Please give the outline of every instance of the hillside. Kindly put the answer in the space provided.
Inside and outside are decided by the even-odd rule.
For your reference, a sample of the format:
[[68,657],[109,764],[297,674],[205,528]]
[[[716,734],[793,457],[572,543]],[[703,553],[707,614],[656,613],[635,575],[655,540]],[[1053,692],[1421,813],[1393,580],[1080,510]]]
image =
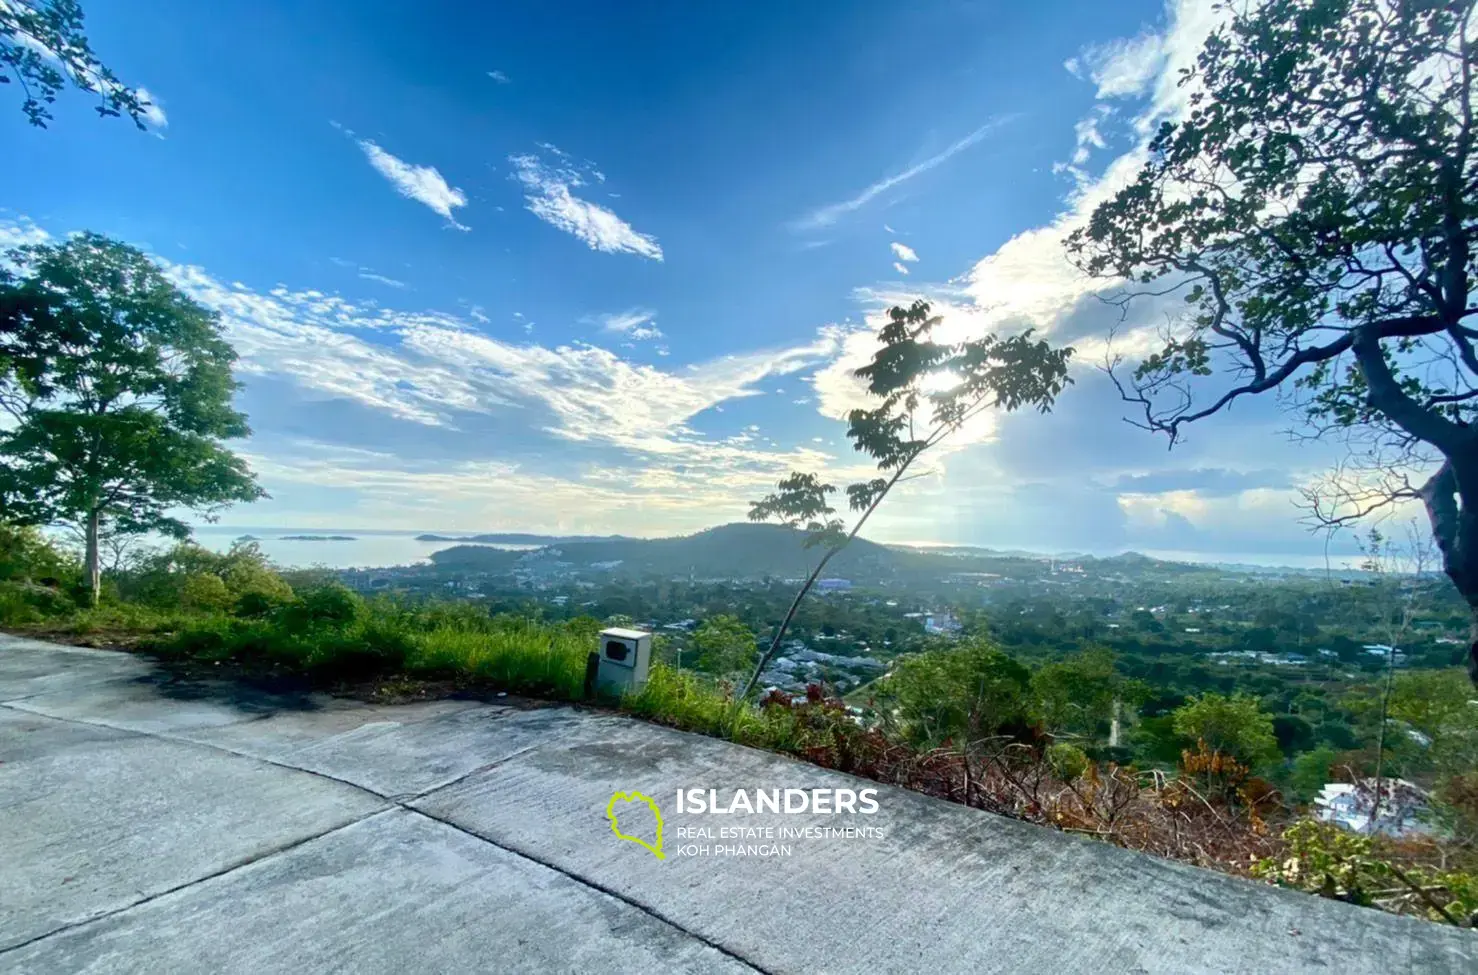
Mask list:
[[[490,549],[474,545],[460,545],[434,553],[430,558],[438,567],[460,567],[480,571],[500,571],[517,562],[567,562],[578,568],[598,564],[612,564],[610,570],[623,575],[687,575],[702,578],[791,578],[807,574],[820,556],[820,549],[804,548],[805,533],[776,525],[733,523],[689,535],[654,539],[619,538],[593,541],[564,540],[531,554]],[[888,578],[915,567],[921,557],[942,565],[936,558],[898,550],[859,538],[829,563],[828,575]]]

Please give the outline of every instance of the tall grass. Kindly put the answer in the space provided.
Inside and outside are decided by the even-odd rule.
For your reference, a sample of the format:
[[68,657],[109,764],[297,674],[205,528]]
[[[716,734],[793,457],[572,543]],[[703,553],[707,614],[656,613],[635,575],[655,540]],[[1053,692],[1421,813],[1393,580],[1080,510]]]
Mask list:
[[573,701],[583,696],[586,659],[592,644],[565,629],[543,625],[531,620],[501,620],[490,626],[444,624],[414,637],[414,649],[406,661],[406,672],[428,676],[465,677],[521,693]]

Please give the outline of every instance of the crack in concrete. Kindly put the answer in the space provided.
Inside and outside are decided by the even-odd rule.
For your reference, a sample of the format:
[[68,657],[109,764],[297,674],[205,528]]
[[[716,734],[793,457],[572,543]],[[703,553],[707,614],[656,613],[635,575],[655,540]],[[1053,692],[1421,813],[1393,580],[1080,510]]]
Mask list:
[[443,825],[504,852],[540,866],[636,910],[762,975],[775,975],[738,952],[685,926],[656,909],[621,892],[521,850],[504,844],[455,822],[410,805],[463,782],[475,775],[490,771],[539,747],[532,744],[408,798],[386,795],[366,786],[326,773],[230,748],[223,745],[173,735],[119,727],[105,722],[47,715],[3,702],[0,707],[29,715],[111,730],[126,734],[204,748],[291,771],[307,774],[351,788],[384,802],[387,806],[351,821],[234,864],[196,879],[105,913],[67,924],[16,945],[0,949],[0,956],[76,928],[123,913],[167,895],[222,876],[372,818],[399,809]]
[[260,853],[232,863],[220,869],[162,891],[142,896],[138,899],[125,905],[79,920],[67,922],[56,928],[12,945],[0,948],[0,957],[69,931],[119,915],[167,896],[185,890],[294,849],[377,816],[395,811],[392,807],[386,807],[310,835],[271,848]]

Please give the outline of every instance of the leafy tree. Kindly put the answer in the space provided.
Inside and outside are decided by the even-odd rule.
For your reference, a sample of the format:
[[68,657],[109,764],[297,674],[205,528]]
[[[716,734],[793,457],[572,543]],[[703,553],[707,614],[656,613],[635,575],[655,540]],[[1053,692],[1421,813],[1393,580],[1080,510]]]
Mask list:
[[1336,750],[1327,746],[1321,746],[1294,757],[1290,779],[1293,796],[1299,801],[1308,802],[1318,795],[1326,783],[1330,782],[1333,767],[1340,757]]
[[1238,3],[1184,77],[1191,108],[1183,122],[1161,126],[1137,179],[1099,207],[1067,244],[1075,263],[1091,274],[1132,282],[1121,300],[1180,294],[1191,310],[1168,329],[1164,346],[1124,376],[1113,359],[1109,371],[1143,427],[1179,440],[1186,427],[1254,394],[1282,393],[1308,421],[1311,436],[1339,436],[1351,447],[1350,465],[1308,496],[1315,521],[1331,530],[1412,499],[1423,503],[1448,576],[1471,607],[1470,675],[1478,682],[1478,385],[1473,276],[1478,225],[1478,138],[1473,107],[1475,0],[1271,0],[1262,4]]
[[1105,648],[1095,647],[1044,665],[1031,676],[1033,710],[1045,729],[1052,734],[1068,734],[1093,735],[1100,726],[1112,720],[1116,703],[1126,691],[1125,683],[1115,672],[1113,654]]
[[1072,349],[1054,349],[1045,342],[1032,340],[1032,330],[1004,338],[993,335],[956,344],[934,342],[931,335],[943,320],[921,299],[907,308],[893,307],[879,335],[880,347],[869,364],[855,370],[879,402],[876,408],[851,410],[847,435],[856,450],[875,460],[880,477],[847,486],[848,507],[858,515],[849,531],[830,502],[837,489],[813,473],[793,473],[778,484],[778,491],[751,505],[750,520],[775,520],[809,532],[808,546],[820,546],[824,552],[797,593],[765,652],[761,655],[740,697],[747,696],[779,647],[799,605],[831,559],[853,540],[892,489],[906,477],[919,457],[990,408],[1009,412],[1028,405],[1046,413],[1070,379],[1067,370]]
[[22,109],[32,125],[43,128],[53,119],[49,108],[67,81],[98,96],[97,113],[103,117],[117,117],[126,114],[143,130],[150,103],[135,90],[124,86],[93,52],[83,31],[84,14],[77,0],[8,0],[0,5],[0,84],[18,83],[24,94]]
[[1173,713],[1173,725],[1176,733],[1191,741],[1204,741],[1208,749],[1233,758],[1251,767],[1277,760],[1280,753],[1274,730],[1272,715],[1262,710],[1255,698],[1240,694],[1229,696],[1209,692],[1192,698]]
[[105,528],[121,534],[163,533],[185,538],[190,527],[169,513],[180,508],[202,510],[232,501],[251,501],[263,495],[246,465],[220,442],[249,433],[244,416],[232,408],[234,352],[222,336],[218,316],[181,293],[140,251],[98,235],[84,233],[61,244],[27,246],[8,252],[9,268],[0,268],[0,406],[9,414],[10,428],[0,432],[0,502],[11,519],[22,524],[72,524],[83,536],[86,580],[95,601],[100,585],[100,537]]
[[1286,755],[1291,756],[1314,745],[1315,735],[1312,724],[1302,716],[1290,714],[1280,714],[1273,717],[1273,728],[1280,750]]
[[876,684],[875,701],[886,720],[897,723],[903,736],[917,745],[932,747],[950,740],[963,747],[1027,715],[1030,675],[1026,668],[984,640],[971,640],[954,649],[931,651],[899,659],[892,672]]
[[758,650],[753,632],[735,616],[726,614],[708,618],[693,632],[693,646],[697,653],[697,666],[714,674],[731,674],[746,670],[752,662]]

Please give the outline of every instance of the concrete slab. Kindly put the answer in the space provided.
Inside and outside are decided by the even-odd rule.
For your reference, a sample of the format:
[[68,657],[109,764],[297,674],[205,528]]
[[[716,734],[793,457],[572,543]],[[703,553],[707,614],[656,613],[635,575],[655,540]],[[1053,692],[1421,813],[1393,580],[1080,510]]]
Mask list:
[[278,695],[222,681],[180,681],[160,672],[123,679],[99,681],[53,690],[9,702],[9,707],[45,716],[84,721],[147,734],[171,734],[204,727],[214,727],[259,719],[286,710],[312,710],[327,698],[311,695]]
[[75,690],[102,681],[142,677],[154,670],[147,660],[114,652],[68,647],[0,634],[0,704],[49,692]]
[[[627,721],[606,723],[604,739],[538,747],[412,805],[620,895],[772,972],[1215,972],[1468,973],[1478,970],[1478,936],[1191,868],[891,788],[879,788],[877,815],[678,814],[674,798],[678,788],[715,788],[726,798],[734,789],[861,788],[869,783],[731,744]],[[679,829],[729,826],[788,827],[826,825],[880,827],[883,839],[794,839],[791,856],[682,856]],[[663,810],[666,860],[614,837],[604,814],[613,792],[634,790],[655,798]],[[714,839],[694,843],[736,845],[747,841]]]
[[409,798],[445,785],[477,769],[493,765],[535,744],[549,744],[576,734],[594,734],[601,720],[564,708],[519,709],[452,701],[302,714],[285,712],[268,719],[224,728],[187,732],[189,738],[343,779],[384,795]]
[[337,972],[394,975],[405,973],[553,972],[650,974],[670,972],[739,973],[755,971],[631,906],[551,870],[409,812],[396,810],[361,821],[274,857],[162,897],[128,911],[51,937],[0,959],[5,971],[46,975],[65,972],[194,973]]
[[377,811],[385,804],[359,790],[302,772],[274,767],[197,745],[183,744],[21,712],[0,706],[0,941],[0,950],[123,907],[291,845]]

